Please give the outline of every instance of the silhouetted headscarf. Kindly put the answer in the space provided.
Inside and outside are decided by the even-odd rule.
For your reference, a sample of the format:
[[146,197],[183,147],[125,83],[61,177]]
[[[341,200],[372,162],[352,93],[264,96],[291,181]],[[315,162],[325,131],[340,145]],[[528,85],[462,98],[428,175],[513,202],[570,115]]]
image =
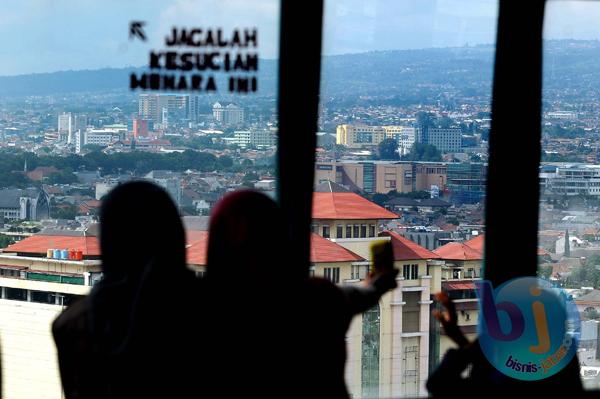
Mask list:
[[219,284],[223,283],[234,285],[259,281],[264,284],[272,282],[289,282],[287,275],[291,265],[283,260],[287,240],[280,209],[274,200],[263,194],[252,190],[240,190],[227,195],[218,202],[211,215],[207,260],[207,277],[212,283]]
[[154,184],[142,180],[123,184],[111,191],[103,200],[100,217],[100,242],[104,279],[95,286],[90,295],[91,306],[90,323],[92,332],[103,353],[116,355],[125,353],[141,340],[136,338],[152,330],[147,330],[157,306],[172,299],[171,291],[188,289],[184,283],[190,276],[185,264],[185,233],[176,207],[166,191]]

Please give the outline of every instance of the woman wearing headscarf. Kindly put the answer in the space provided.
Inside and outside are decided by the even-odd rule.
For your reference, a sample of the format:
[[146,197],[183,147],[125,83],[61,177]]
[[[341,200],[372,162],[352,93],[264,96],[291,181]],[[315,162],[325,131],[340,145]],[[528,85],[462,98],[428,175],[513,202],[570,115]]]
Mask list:
[[340,287],[324,279],[303,277],[298,271],[301,267],[297,259],[302,258],[289,250],[286,227],[280,209],[276,203],[265,195],[248,189],[228,194],[215,207],[211,216],[207,261],[206,287],[208,294],[206,301],[209,328],[205,329],[210,336],[206,341],[204,358],[208,367],[206,378],[207,388],[214,397],[318,397],[339,398],[348,397],[344,381],[344,366],[346,357],[345,334],[353,316],[376,304],[383,293],[395,286],[396,271],[391,264],[386,276],[377,276],[364,287]]
[[84,398],[179,397],[190,391],[192,372],[186,363],[194,354],[196,326],[200,316],[191,312],[198,292],[197,281],[186,267],[184,230],[176,207],[165,190],[149,182],[135,181],[118,186],[104,198],[100,218],[100,239],[103,279],[92,288],[91,294],[67,308],[54,322],[53,327],[64,391],[67,399]]

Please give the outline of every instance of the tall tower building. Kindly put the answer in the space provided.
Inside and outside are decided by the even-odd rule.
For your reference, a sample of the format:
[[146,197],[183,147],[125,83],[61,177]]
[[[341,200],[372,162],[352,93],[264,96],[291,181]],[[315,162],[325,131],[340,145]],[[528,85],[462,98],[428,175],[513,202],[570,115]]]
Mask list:
[[71,113],[63,113],[58,116],[58,131],[60,139],[64,139],[70,144],[73,138],[72,136],[73,130],[73,119]]

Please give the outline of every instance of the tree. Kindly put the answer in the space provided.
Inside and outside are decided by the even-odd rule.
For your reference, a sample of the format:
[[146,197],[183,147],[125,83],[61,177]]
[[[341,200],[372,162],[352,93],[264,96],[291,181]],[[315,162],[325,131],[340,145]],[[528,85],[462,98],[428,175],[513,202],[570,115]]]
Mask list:
[[77,182],[77,177],[70,168],[65,170],[56,172],[48,176],[47,181],[50,184],[69,184]]
[[77,207],[73,205],[60,206],[62,207],[51,206],[51,217],[57,219],[63,219],[74,220],[77,215]]
[[414,143],[410,151],[407,155],[403,157],[403,160],[412,161],[418,161],[441,162],[442,158],[441,154],[437,147],[433,145],[420,143]]
[[396,140],[389,138],[380,142],[378,148],[379,158],[383,160],[396,160],[400,158],[398,154],[398,145]]
[[14,239],[12,237],[2,234],[0,234],[0,248],[5,248],[15,243]]
[[224,155],[218,158],[218,164],[223,168],[229,168],[233,166],[233,158],[227,155]]

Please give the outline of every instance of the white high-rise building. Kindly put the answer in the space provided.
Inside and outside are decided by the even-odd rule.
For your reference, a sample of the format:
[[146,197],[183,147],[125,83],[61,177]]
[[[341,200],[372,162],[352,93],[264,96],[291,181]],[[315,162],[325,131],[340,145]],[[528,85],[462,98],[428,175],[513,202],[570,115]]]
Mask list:
[[73,131],[73,119],[71,113],[63,113],[58,116],[58,128],[59,138],[66,140],[69,144],[72,143],[73,139],[72,135]]
[[234,125],[241,125],[244,121],[244,109],[234,104],[230,104],[225,107],[218,102],[213,105],[213,117],[215,120],[223,125],[231,126]]

